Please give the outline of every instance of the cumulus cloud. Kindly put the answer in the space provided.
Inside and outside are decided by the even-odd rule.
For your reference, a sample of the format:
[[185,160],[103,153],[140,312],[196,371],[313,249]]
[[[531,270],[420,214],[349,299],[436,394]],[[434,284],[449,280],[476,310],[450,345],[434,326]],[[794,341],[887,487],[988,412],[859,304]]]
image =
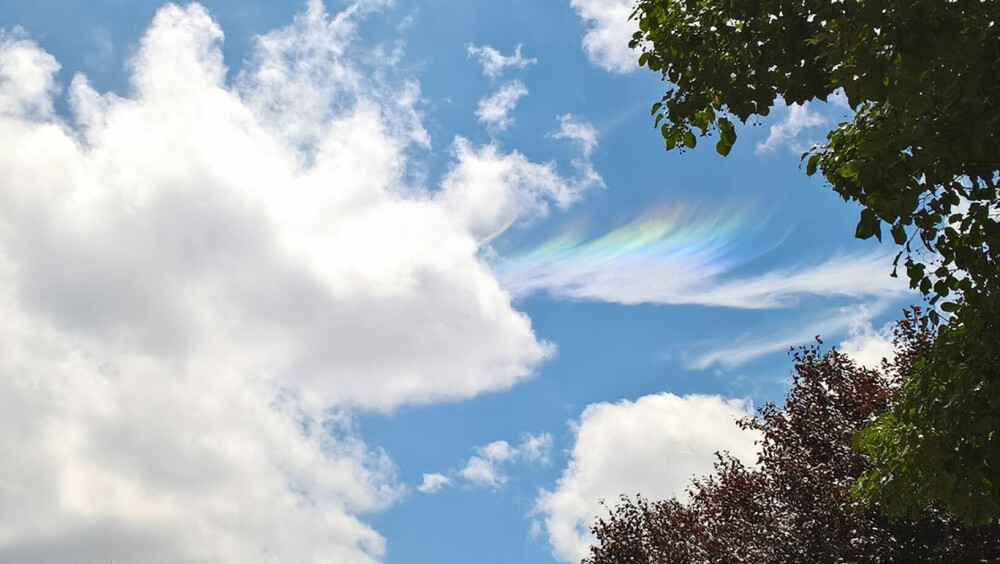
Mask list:
[[727,451],[749,465],[756,461],[755,433],[740,430],[733,421],[753,414],[749,402],[712,396],[693,395],[681,397],[667,393],[641,397],[637,401],[590,404],[573,425],[575,440],[568,465],[552,491],[541,491],[536,501],[536,512],[541,518],[555,557],[564,562],[578,562],[588,554],[588,547],[593,541],[588,527],[602,511],[598,500],[605,500],[612,508],[621,494],[635,495],[639,493],[651,499],[664,499],[683,495],[692,477],[705,475],[712,470],[716,451]]
[[581,44],[591,63],[611,72],[626,73],[639,68],[637,63],[638,55],[628,47],[633,35],[638,29],[637,23],[629,19],[635,3],[630,0],[571,0],[571,5],[584,22],[587,29]]
[[[544,433],[536,435],[526,434],[518,445],[512,445],[506,440],[495,441],[475,448],[476,455],[469,458],[461,469],[452,474],[474,487],[484,487],[497,490],[507,483],[506,469],[515,463],[548,465],[553,441],[551,434]],[[451,483],[451,478],[443,474],[424,474],[424,483],[418,489],[427,493],[433,493],[439,490],[441,486]]]
[[445,475],[438,473],[433,473],[429,474],[425,473],[422,478],[422,483],[417,487],[418,491],[427,494],[435,493],[445,486],[450,484],[451,480]]
[[714,209],[677,204],[652,209],[637,219],[600,237],[588,239],[578,233],[568,232],[525,251],[506,257],[495,265],[505,286],[518,296],[544,291],[557,298],[594,300],[625,304],[692,304],[750,309],[768,309],[794,306],[803,296],[876,297],[902,296],[909,291],[905,283],[888,275],[891,256],[881,252],[833,256],[825,260],[770,271],[754,276],[736,276],[733,272],[744,263],[738,257],[758,252],[751,248],[754,230],[767,223],[747,209]]
[[524,57],[521,52],[521,44],[516,45],[514,53],[506,56],[490,45],[479,46],[468,44],[467,48],[468,56],[477,58],[483,69],[483,75],[491,79],[498,79],[507,68],[523,69],[533,64],[537,63],[537,59]]
[[0,116],[18,116],[24,119],[48,117],[52,112],[52,96],[55,90],[54,74],[61,67],[51,55],[35,47],[22,30],[16,29],[12,32],[0,31]]
[[512,123],[513,119],[510,115],[521,98],[529,93],[526,87],[520,80],[513,80],[502,85],[493,93],[479,101],[476,114],[479,121],[494,131],[504,131]]
[[507,441],[501,440],[476,448],[477,456],[470,457],[463,469],[459,471],[459,475],[473,486],[486,487],[497,489],[508,481],[503,471],[503,467],[517,461],[529,463],[537,463],[548,464],[548,455],[552,446],[552,436],[546,432],[539,435],[526,435],[518,446],[511,446]]
[[220,47],[224,33],[200,5],[169,5],[158,11],[132,60],[130,97],[98,93],[78,74],[67,89],[73,121],[54,113],[56,60],[19,31],[0,35],[0,268],[0,414],[0,446],[7,455],[0,464],[0,561],[77,562],[81,559],[156,562],[375,562],[385,553],[385,541],[357,515],[386,508],[401,495],[390,458],[361,440],[348,412],[464,398],[516,385],[552,353],[479,257],[484,242],[519,218],[543,215],[550,204],[567,205],[578,197],[587,180],[561,177],[551,163],[533,163],[519,153],[457,140],[451,169],[436,192],[406,185],[411,149],[430,143],[420,121],[419,85],[380,63],[365,63],[366,48],[355,44],[357,19],[382,2],[358,2],[333,17],[315,0],[290,25],[262,36],[250,63],[229,85]]
[[895,355],[895,347],[893,343],[893,330],[895,322],[889,323],[879,329],[873,327],[870,314],[865,308],[850,316],[850,329],[846,339],[841,342],[839,349],[855,361],[863,366],[874,369],[880,368],[883,359],[892,359]]
[[543,433],[539,435],[529,435],[524,438],[516,450],[516,455],[521,459],[527,462],[532,463],[549,464],[549,453],[552,447],[553,440],[551,434],[547,433]]
[[488,459],[480,457],[471,457],[465,466],[459,473],[460,476],[471,484],[477,486],[490,487],[495,489],[506,483],[506,477],[499,471],[494,462]]

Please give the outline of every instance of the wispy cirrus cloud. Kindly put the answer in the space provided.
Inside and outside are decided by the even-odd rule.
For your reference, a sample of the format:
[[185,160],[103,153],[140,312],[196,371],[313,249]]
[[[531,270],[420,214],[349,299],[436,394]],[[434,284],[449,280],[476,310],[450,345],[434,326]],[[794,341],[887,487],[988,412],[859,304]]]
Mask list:
[[871,327],[872,319],[886,311],[890,304],[891,300],[881,300],[865,305],[857,305],[829,309],[805,318],[786,320],[779,326],[733,338],[734,343],[719,347],[712,347],[698,352],[698,345],[688,345],[688,353],[682,356],[685,368],[701,370],[717,367],[729,369],[740,366],[763,356],[789,350],[793,347],[815,343],[817,338],[825,341],[842,338],[841,349],[866,366],[876,367],[883,356],[891,356],[892,350],[891,339],[887,339],[888,329],[876,331]]
[[529,249],[498,260],[494,267],[506,287],[519,296],[543,291],[557,298],[602,301],[625,304],[691,304],[749,309],[789,308],[805,296],[836,296],[852,298],[905,295],[908,291],[905,283],[887,275],[891,257],[882,251],[865,254],[844,254],[752,275],[738,275],[734,272],[753,252],[753,234],[764,223],[749,210],[716,209],[678,204],[671,207],[662,206],[617,229],[599,237],[588,239],[579,233],[571,231]]

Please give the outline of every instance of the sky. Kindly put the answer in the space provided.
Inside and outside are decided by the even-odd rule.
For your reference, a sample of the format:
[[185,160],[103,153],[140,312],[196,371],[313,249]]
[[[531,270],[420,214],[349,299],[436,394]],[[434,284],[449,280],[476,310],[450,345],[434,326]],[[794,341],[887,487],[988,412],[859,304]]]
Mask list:
[[711,471],[716,450],[755,462],[755,436],[734,424],[766,402],[781,402],[791,374],[790,347],[822,340],[872,365],[891,352],[890,325],[917,296],[890,275],[893,248],[852,238],[859,209],[801,170],[800,156],[851,112],[841,97],[790,107],[778,99],[771,115],[742,125],[732,154],[720,158],[709,141],[683,153],[666,152],[648,114],[666,84],[635,64],[629,0],[363,0],[231,1],[173,4],[151,0],[37,0],[0,6],[0,376],[0,562],[91,562],[538,563],[574,562],[587,555],[590,522],[624,493],[657,499],[683,495],[691,478]]

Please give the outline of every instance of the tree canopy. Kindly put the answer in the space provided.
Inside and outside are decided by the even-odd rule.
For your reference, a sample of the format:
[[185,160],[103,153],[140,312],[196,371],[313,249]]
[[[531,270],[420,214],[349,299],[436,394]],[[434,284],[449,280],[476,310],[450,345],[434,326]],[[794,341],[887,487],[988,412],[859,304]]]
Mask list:
[[988,523],[996,520],[1000,512],[1000,394],[997,384],[1000,380],[1000,317],[995,316],[996,304],[980,304],[986,297],[978,294],[969,298],[960,323],[955,317],[933,338],[914,339],[910,347],[915,358],[893,406],[873,425],[858,436],[856,445],[871,458],[856,491],[877,501],[888,515],[913,515],[930,503],[941,503],[948,511],[969,523]]
[[872,469],[857,491],[884,502],[894,515],[936,499],[955,514],[976,523],[1000,519],[1000,383],[997,372],[1000,344],[1000,136],[1000,0],[644,0],[638,0],[633,16],[640,26],[630,45],[641,50],[639,64],[661,74],[668,87],[651,109],[668,149],[693,149],[700,138],[716,136],[716,151],[726,156],[737,139],[737,123],[768,114],[778,101],[802,103],[844,92],[854,116],[830,131],[825,142],[802,155],[807,175],[820,173],[839,195],[862,206],[855,236],[882,239],[884,226],[900,249],[892,268],[894,277],[901,260],[911,284],[931,302],[923,321],[938,328],[937,338],[920,348],[922,358],[894,408],[857,445],[874,457]]
[[845,355],[834,350],[823,354],[814,346],[796,353],[793,383],[782,408],[770,403],[759,410],[759,418],[740,421],[742,428],[761,431],[759,459],[755,467],[721,453],[713,474],[692,483],[687,500],[652,501],[624,496],[607,517],[599,519],[592,529],[598,541],[584,564],[748,562],[992,562],[1000,552],[1000,526],[968,527],[929,503],[902,519],[890,519],[880,514],[879,507],[851,495],[852,484],[867,469],[867,457],[852,450],[852,438],[889,408],[900,385],[908,378],[930,336],[919,331],[915,317],[910,317],[897,331],[898,356],[879,371],[859,367]]

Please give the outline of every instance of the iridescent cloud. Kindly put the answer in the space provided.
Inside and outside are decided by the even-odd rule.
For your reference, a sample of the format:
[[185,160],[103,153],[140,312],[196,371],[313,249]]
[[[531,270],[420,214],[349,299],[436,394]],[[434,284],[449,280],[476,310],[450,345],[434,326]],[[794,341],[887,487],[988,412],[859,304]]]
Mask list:
[[805,295],[843,296],[848,297],[899,295],[906,292],[906,285],[888,276],[889,258],[882,252],[833,256],[824,260],[741,276],[736,271],[774,247],[761,238],[769,217],[755,211],[752,206],[711,208],[687,204],[655,207],[631,222],[600,236],[588,239],[579,229],[571,230],[527,250],[515,253],[498,261],[495,267],[507,290],[522,297],[542,290],[557,298],[603,301],[625,304],[651,303],[666,304],[695,304],[753,309],[788,307]]

